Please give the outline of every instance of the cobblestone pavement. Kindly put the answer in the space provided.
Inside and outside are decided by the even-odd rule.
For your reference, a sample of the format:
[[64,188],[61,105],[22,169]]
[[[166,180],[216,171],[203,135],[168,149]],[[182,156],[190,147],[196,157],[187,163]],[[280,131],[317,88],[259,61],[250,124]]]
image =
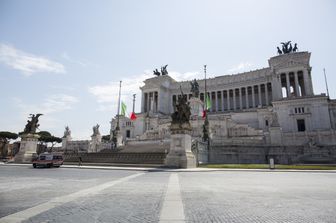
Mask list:
[[221,172],[216,172],[180,173],[180,181],[186,218],[187,222],[232,222],[236,223],[253,222],[306,222],[336,223],[336,173],[280,172]]
[[[117,170],[61,168],[49,169],[33,169],[27,166],[8,166],[0,166],[0,222],[6,222],[6,217],[21,213],[30,208],[53,204],[52,199],[63,197],[63,201],[42,211],[22,219],[26,222],[159,222],[161,210],[170,206],[164,203],[167,199],[166,193],[172,174],[177,174],[179,186],[171,187],[167,195],[180,196],[184,207],[182,211],[184,218],[182,222],[306,222],[336,222],[336,173],[287,172],[217,171],[198,172],[158,171]],[[87,192],[87,194],[78,194],[77,191]],[[173,206],[171,211],[178,211]],[[107,186],[99,189],[99,185]],[[175,194],[174,190],[179,190]]]

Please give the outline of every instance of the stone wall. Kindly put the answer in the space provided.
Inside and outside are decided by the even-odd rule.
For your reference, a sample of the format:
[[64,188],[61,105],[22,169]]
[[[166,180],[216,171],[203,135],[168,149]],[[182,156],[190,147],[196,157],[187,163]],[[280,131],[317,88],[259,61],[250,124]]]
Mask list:
[[216,146],[212,145],[209,151],[209,163],[218,164],[264,164],[268,163],[270,158],[274,158],[276,164],[289,164],[310,163],[323,164],[332,163],[336,163],[336,146],[313,146],[315,145],[307,146],[268,146],[258,145],[252,146],[236,145]]
[[74,162],[78,163],[79,158],[77,156],[81,156],[83,163],[108,163],[133,164],[157,164],[162,165],[164,164],[164,160],[166,156],[166,153],[126,153],[107,152],[103,153],[92,153],[72,154],[68,154],[64,155],[65,162]]

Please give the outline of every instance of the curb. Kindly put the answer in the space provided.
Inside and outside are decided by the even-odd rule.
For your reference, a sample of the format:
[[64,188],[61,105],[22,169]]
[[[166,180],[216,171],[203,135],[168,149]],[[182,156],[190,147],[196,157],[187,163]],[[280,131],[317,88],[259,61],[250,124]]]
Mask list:
[[[253,169],[221,168],[202,168],[180,169],[176,169],[160,167],[142,167],[120,166],[115,166],[109,165],[111,166],[103,165],[105,166],[97,165],[86,165],[82,166],[65,164],[59,168],[86,169],[92,169],[115,170],[132,170],[137,171],[160,172],[272,172],[277,173],[286,172],[317,173],[336,173],[336,170],[305,170],[285,169]],[[31,164],[8,163],[0,163],[0,166],[19,166],[24,167],[31,166]]]

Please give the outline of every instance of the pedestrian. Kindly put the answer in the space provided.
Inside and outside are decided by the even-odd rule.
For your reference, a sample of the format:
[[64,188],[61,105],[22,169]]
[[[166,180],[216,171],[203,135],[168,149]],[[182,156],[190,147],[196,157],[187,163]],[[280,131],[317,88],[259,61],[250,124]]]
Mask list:
[[79,162],[78,166],[82,166],[82,159],[80,155],[79,157]]

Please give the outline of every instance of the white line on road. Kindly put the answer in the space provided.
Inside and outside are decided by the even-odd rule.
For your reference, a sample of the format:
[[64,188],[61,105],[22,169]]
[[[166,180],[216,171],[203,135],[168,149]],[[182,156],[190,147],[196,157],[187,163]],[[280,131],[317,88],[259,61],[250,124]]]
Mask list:
[[100,185],[85,189],[79,191],[71,194],[58,197],[55,198],[49,201],[25,210],[0,218],[0,222],[3,223],[15,223],[23,221],[44,212],[61,205],[65,203],[70,202],[74,200],[79,198],[97,194],[103,190],[113,186],[120,183],[124,182],[137,177],[144,174],[145,173],[137,173],[117,180],[111,181],[108,182]]
[[185,218],[182,200],[181,195],[179,182],[178,175],[177,173],[172,173],[170,177],[166,194],[160,216],[160,223],[175,222],[173,223],[181,222],[185,222]]

